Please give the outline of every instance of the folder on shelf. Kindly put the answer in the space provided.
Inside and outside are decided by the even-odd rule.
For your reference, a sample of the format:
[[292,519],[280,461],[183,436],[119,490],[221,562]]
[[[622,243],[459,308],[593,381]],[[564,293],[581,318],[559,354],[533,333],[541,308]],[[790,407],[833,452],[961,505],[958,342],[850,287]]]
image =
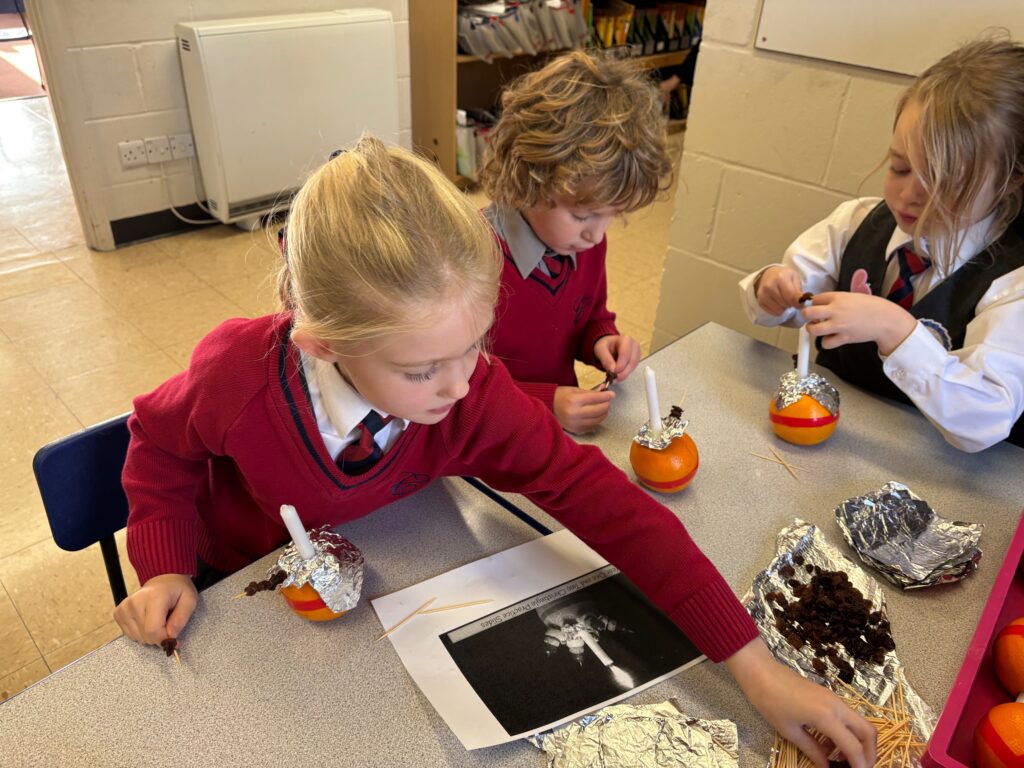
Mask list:
[[457,39],[461,51],[489,62],[496,57],[506,58],[522,54],[535,55],[544,51],[578,47],[586,42],[587,32],[581,14],[577,12],[579,3],[568,0],[525,0],[521,2],[464,3],[458,7]]

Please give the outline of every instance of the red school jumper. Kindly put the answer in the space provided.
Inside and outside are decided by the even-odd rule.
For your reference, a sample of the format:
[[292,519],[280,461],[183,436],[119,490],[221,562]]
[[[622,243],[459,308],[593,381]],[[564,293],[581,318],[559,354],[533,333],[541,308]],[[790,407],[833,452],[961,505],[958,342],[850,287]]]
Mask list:
[[573,361],[601,368],[594,354],[594,343],[603,336],[620,334],[615,325],[615,314],[607,309],[607,283],[605,269],[607,238],[592,248],[576,253],[575,263],[562,286],[553,294],[544,281],[523,277],[510,256],[508,244],[495,232],[504,256],[500,295],[491,336],[492,351],[500,358],[519,387],[525,392],[553,408],[554,393],[558,386],[578,386]]
[[752,620],[713,565],[696,546],[677,518],[636,486],[595,447],[575,444],[541,403],[519,391],[500,362],[479,359],[468,393],[440,424],[411,424],[375,467],[362,476],[347,476],[335,465],[320,437],[296,349],[290,342],[291,316],[280,314],[254,319],[227,320],[196,346],[189,369],[135,400],[130,443],[122,480],[129,500],[128,553],[142,583],[161,573],[194,574],[197,554],[213,568],[232,573],[290,540],[278,512],[283,502],[297,506],[307,527],[335,526],[365,515],[444,476],[474,475],[498,490],[523,493],[628,576],[713,661],[725,659],[758,635]]

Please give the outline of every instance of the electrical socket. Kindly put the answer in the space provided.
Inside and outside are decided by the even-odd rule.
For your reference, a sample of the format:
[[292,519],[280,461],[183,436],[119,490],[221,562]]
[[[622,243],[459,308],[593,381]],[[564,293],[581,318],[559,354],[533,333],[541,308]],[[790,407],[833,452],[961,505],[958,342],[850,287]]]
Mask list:
[[121,164],[123,168],[131,168],[147,164],[148,162],[146,146],[144,140],[126,140],[118,143],[118,148]]
[[153,164],[161,163],[172,159],[169,141],[167,136],[158,136],[154,137],[148,137],[144,139],[147,158],[148,163]]
[[187,132],[169,136],[170,150],[172,159],[183,159],[193,157],[195,153],[193,142],[192,134]]

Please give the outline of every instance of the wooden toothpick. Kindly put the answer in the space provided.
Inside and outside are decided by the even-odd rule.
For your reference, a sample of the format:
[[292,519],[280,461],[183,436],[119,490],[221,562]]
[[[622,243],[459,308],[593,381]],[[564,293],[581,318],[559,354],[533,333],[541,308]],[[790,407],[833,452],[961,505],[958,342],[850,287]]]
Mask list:
[[793,477],[795,479],[799,481],[799,476],[794,472],[795,467],[787,462],[772,446],[768,446],[779,463],[784,466]]
[[436,600],[436,597],[432,597],[411,613],[396,624],[389,628],[381,635],[376,639],[379,641],[401,626],[430,605]]
[[772,452],[775,456],[774,458],[770,456],[766,456],[752,452],[749,454],[763,460],[778,464],[786,468],[789,473],[799,482],[799,478],[794,471],[795,470],[807,471],[805,468],[795,465],[790,464],[784,459],[771,447]]
[[491,599],[485,599],[429,608],[436,598],[431,598],[417,609],[399,622],[384,632],[377,640],[383,639],[393,631],[417,615],[423,615],[442,612],[495,602]]
[[493,599],[485,599],[483,600],[478,600],[433,608],[417,611],[421,614],[429,614],[463,608],[472,606],[485,604],[493,602]]

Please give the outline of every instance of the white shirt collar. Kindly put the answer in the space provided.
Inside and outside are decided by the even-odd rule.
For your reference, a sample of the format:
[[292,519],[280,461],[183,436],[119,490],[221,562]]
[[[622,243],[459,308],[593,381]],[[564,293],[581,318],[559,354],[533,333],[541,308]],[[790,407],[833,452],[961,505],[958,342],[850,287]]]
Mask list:
[[[321,405],[328,420],[337,432],[338,437],[345,438],[354,431],[372,409],[385,418],[390,415],[370,405],[342,376],[334,365],[314,357],[302,354],[303,363],[308,375],[315,381]],[[406,420],[396,417],[395,420],[403,430],[407,425]]]
[[[548,248],[537,236],[520,211],[493,203],[484,210],[485,215],[497,233],[507,244],[512,260],[523,279],[527,279],[529,275],[540,263]],[[569,256],[575,268],[576,265],[576,254],[572,252]]]
[[[959,249],[955,255],[952,264],[948,265],[941,264],[938,260],[933,260],[933,267],[942,279],[946,277],[986,248],[990,242],[989,235],[994,216],[990,216],[970,226],[965,233]],[[906,246],[913,247],[913,237],[896,226],[887,247],[886,260],[890,260],[899,248]],[[925,255],[931,257],[932,252],[941,253],[943,249],[941,240],[936,239],[936,247],[932,247],[926,238],[922,238],[921,244]]]

